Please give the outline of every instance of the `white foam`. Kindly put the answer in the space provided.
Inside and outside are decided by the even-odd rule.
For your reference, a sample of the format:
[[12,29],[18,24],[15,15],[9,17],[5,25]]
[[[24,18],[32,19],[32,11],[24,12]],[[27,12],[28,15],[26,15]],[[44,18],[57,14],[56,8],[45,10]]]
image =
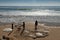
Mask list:
[[14,15],[16,16],[21,15],[31,15],[35,16],[40,15],[40,16],[44,15],[42,16],[47,15],[52,15],[50,16],[58,15],[59,16],[60,15],[60,11],[48,10],[40,10],[38,11],[8,11],[0,12],[0,15],[11,15],[9,16]]

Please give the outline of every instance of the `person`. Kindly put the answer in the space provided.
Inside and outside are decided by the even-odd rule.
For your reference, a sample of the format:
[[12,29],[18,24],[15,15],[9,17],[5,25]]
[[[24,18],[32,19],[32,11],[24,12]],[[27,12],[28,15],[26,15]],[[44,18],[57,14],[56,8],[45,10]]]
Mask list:
[[12,30],[13,28],[13,22],[12,24]]
[[23,30],[25,30],[25,22],[23,22]]
[[22,35],[23,31],[24,33],[25,27],[25,22],[23,22],[23,30],[22,30],[20,35]]
[[35,24],[35,30],[37,30],[38,21],[36,19]]

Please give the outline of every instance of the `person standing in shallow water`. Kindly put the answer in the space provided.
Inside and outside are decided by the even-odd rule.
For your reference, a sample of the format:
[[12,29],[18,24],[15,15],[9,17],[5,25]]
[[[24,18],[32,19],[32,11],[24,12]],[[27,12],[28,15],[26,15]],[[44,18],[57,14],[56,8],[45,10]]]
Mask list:
[[37,29],[38,21],[36,19],[35,24],[35,32]]

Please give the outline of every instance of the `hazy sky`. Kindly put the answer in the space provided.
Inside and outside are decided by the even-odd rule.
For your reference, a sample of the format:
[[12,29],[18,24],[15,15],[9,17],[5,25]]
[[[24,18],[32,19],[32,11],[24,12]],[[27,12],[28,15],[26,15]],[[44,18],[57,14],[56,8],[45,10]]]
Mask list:
[[0,0],[0,6],[60,6],[60,0]]

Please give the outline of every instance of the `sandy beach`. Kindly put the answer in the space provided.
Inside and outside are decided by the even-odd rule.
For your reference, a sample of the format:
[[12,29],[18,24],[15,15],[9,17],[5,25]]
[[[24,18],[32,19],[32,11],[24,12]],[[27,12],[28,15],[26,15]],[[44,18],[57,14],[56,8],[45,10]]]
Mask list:
[[[18,31],[17,30],[18,27],[17,26],[16,28],[14,23],[14,28],[12,32],[9,36],[7,35],[11,32],[3,32],[3,29],[6,28],[11,28],[11,24],[6,24],[4,25],[0,25],[0,38],[1,40],[3,35],[4,35],[10,38],[10,40],[60,40],[60,28],[56,27],[58,28],[54,28],[54,26],[52,26],[52,27],[41,24],[38,24],[38,30],[42,31],[47,30],[49,31],[48,36],[42,38],[38,38],[34,39],[30,37],[21,36],[20,34],[21,32],[20,31],[22,30]],[[34,22],[26,22],[26,26],[25,24],[26,28],[26,30],[32,30],[30,31],[34,30]]]

